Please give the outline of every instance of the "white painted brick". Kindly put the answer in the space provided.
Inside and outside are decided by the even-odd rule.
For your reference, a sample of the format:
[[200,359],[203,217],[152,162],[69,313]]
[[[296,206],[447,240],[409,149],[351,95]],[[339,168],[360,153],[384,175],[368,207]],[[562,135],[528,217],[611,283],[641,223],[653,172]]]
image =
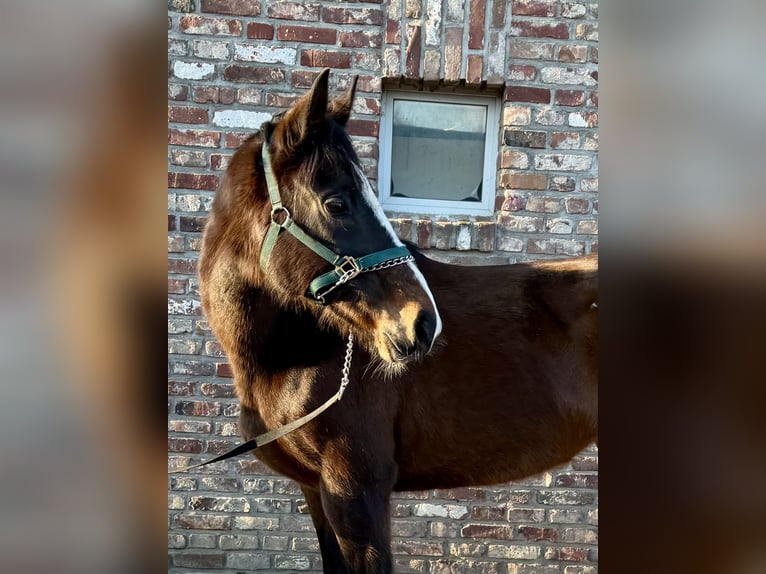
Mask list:
[[515,237],[499,236],[497,242],[497,249],[501,251],[521,252],[525,243],[520,239]]
[[398,76],[400,72],[400,56],[398,50],[391,48],[386,48],[384,52],[383,64],[383,68],[382,72],[383,76]]
[[592,162],[592,157],[584,155],[556,154],[541,154],[534,157],[534,166],[536,170],[567,171],[585,171],[591,168]]
[[568,124],[572,127],[587,127],[587,120],[583,116],[583,115],[577,112],[573,112],[569,114],[568,120]]
[[504,545],[490,544],[488,547],[488,556],[491,558],[501,558],[523,560],[528,560],[537,559],[540,554],[540,548],[536,546],[516,545]]
[[563,219],[551,219],[546,222],[546,231],[553,234],[571,234],[573,229],[573,223],[571,220]]
[[503,111],[503,125],[507,126],[512,125],[528,125],[531,120],[531,108],[520,106],[506,106]]
[[543,82],[550,83],[572,85],[596,86],[598,82],[591,76],[594,70],[579,68],[545,67],[540,71],[540,75]]
[[456,238],[456,250],[469,250],[471,246],[471,233],[469,223],[464,225],[459,225]]
[[195,315],[201,306],[200,302],[195,300],[188,300],[168,299],[168,309],[167,313],[170,315]]
[[563,125],[566,120],[566,116],[565,112],[548,108],[544,108],[536,111],[535,120],[539,125]]
[[465,517],[468,513],[468,509],[465,505],[447,504],[438,504],[422,503],[420,504],[416,504],[413,510],[414,516],[437,517],[455,518],[459,519]]
[[276,46],[255,45],[251,44],[235,44],[234,60],[263,63],[279,63],[287,65],[294,65],[296,61],[297,50],[295,48]]
[[230,50],[228,44],[224,42],[220,42],[204,40],[196,40],[194,43],[194,55],[200,58],[223,60],[228,60],[230,56]]
[[425,42],[427,46],[439,46],[441,37],[441,26],[442,0],[427,0],[426,13]]
[[213,124],[220,127],[243,128],[258,129],[263,123],[271,118],[271,114],[263,112],[259,112],[243,110],[221,110],[215,112],[213,118]]
[[173,67],[173,72],[176,77],[183,79],[199,80],[211,78],[215,72],[215,68],[213,64],[206,63],[192,62],[175,61]]

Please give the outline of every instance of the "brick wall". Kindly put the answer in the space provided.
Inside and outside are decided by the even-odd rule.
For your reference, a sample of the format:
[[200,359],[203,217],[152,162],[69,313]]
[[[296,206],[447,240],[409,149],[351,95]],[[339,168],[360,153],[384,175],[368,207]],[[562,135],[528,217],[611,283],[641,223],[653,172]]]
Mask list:
[[[502,263],[596,252],[598,244],[598,46],[597,4],[540,0],[381,0],[366,2],[293,2],[269,0],[168,0],[168,14],[168,250],[169,454],[171,467],[224,451],[238,440],[237,407],[226,360],[201,313],[195,267],[206,213],[227,161],[239,143],[273,113],[290,106],[309,87],[321,67],[332,67],[331,90],[343,89],[353,75],[359,74],[358,98],[348,128],[368,176],[377,180],[379,116],[383,86],[402,84],[497,93],[503,100],[495,215],[484,217],[390,214],[398,233],[443,260],[465,263]],[[597,571],[597,454],[593,446],[563,468],[512,485],[397,495],[392,502],[394,549],[398,572],[592,573]],[[319,570],[319,555],[310,520],[297,487],[253,460],[240,460],[169,480],[169,541],[172,573],[212,569],[226,572]],[[472,241],[456,241],[468,230]]]

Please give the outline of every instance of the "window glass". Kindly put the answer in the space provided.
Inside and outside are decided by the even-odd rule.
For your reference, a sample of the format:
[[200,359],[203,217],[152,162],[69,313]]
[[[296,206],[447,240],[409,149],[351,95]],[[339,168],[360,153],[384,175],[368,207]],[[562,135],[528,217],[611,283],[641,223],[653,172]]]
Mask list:
[[390,197],[399,197],[472,202],[482,202],[483,192],[485,139],[487,124],[487,106],[395,99],[393,104]]

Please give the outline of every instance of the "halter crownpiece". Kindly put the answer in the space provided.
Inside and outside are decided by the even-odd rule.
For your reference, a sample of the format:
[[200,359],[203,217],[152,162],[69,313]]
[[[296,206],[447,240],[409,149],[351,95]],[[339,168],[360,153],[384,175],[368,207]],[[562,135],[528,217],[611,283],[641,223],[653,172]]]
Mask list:
[[269,228],[263,243],[260,258],[261,271],[266,272],[272,252],[281,231],[285,230],[315,253],[333,265],[334,269],[317,277],[310,283],[306,296],[322,305],[326,304],[326,296],[335,289],[362,273],[377,271],[412,261],[414,258],[405,246],[395,246],[357,258],[336,253],[303,231],[293,220],[289,211],[282,203],[277,181],[272,169],[268,145],[265,140],[262,147],[262,157],[267,187],[272,207]]

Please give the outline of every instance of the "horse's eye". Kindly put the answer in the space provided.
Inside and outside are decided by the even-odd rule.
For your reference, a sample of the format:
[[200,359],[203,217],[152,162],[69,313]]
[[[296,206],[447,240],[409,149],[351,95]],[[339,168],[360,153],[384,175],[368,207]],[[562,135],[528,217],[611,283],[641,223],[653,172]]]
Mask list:
[[332,215],[345,215],[348,211],[347,206],[343,200],[338,198],[332,198],[325,201],[324,205],[327,211]]

